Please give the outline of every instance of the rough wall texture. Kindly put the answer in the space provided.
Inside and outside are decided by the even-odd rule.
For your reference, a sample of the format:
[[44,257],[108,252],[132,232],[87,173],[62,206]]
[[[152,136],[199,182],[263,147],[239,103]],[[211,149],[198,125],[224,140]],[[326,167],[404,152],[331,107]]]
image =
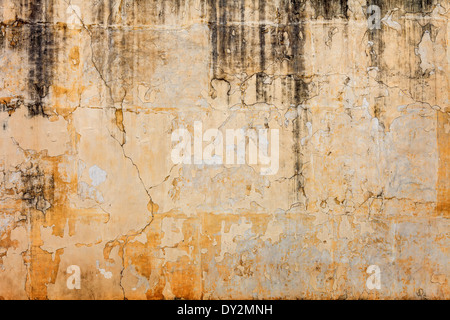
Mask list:
[[[0,69],[0,299],[218,299],[222,298],[379,299],[450,298],[449,274],[450,191],[449,0],[126,0],[0,0]],[[173,130],[183,127],[192,132],[196,121],[205,129],[279,129],[279,168],[271,175],[261,175],[259,164],[175,164],[171,158]],[[369,28],[367,8],[372,4],[381,10],[380,28]],[[368,288],[368,266],[379,267],[381,287]],[[78,266],[81,281],[73,288],[71,280]]]

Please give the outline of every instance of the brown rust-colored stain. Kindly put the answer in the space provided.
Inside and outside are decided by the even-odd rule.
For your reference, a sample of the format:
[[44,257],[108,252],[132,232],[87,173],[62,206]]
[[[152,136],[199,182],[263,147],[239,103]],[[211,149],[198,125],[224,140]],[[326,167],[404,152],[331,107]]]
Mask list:
[[[33,300],[38,299],[47,299],[47,285],[55,282],[59,269],[60,256],[65,252],[63,248],[57,249],[54,253],[48,252],[40,248],[43,244],[41,237],[41,227],[48,225],[46,213],[49,207],[54,209],[61,201],[65,202],[65,196],[63,192],[59,193],[61,186],[66,184],[58,178],[58,173],[57,168],[58,158],[48,158],[44,157],[35,158],[27,168],[21,175],[23,189],[21,190],[22,198],[26,205],[27,217],[30,225],[29,242],[29,249],[23,254],[23,258],[28,270],[26,284],[26,290],[29,298]],[[59,222],[65,225],[65,218],[60,216]],[[59,195],[63,196],[63,200],[59,199]],[[52,224],[57,222],[54,218]],[[48,166],[44,165],[47,161]],[[46,169],[39,169],[42,167]]]
[[448,113],[450,110],[447,106],[445,112],[438,112],[437,117],[437,129],[438,157],[439,161],[438,168],[437,195],[437,199],[436,212],[438,216],[449,217],[450,215],[450,117]]
[[[21,173],[21,183],[22,189],[17,190],[22,196],[22,210],[27,213],[27,219],[30,225],[29,242],[29,249],[23,253],[23,260],[27,267],[26,291],[30,299],[47,299],[47,285],[55,283],[59,270],[60,257],[64,252],[64,248],[57,249],[54,253],[45,251],[40,247],[44,244],[41,238],[41,227],[51,227],[53,236],[63,237],[66,231],[71,236],[75,235],[77,222],[89,225],[104,223],[109,219],[108,215],[95,209],[76,210],[70,207],[68,196],[77,190],[77,175],[72,176],[68,181],[67,177],[69,173],[64,171],[60,165],[66,161],[64,156],[48,157],[45,152],[41,154],[27,154],[32,159]],[[6,247],[15,246],[16,242],[3,242]]]
[[69,56],[70,62],[72,63],[73,67],[78,67],[80,62],[80,56],[79,47],[77,46],[75,46],[70,49]]
[[40,247],[43,243],[40,236],[41,226],[45,225],[46,216],[44,212],[39,211],[38,202],[35,205],[33,200],[40,200],[48,198],[51,204],[53,203],[52,199],[55,194],[54,190],[53,175],[51,175],[53,181],[50,185],[45,182],[45,178],[46,174],[37,170],[36,173],[23,175],[24,184],[26,188],[24,192],[25,201],[32,205],[29,210],[29,218],[31,227],[30,232],[30,248],[24,255],[24,261],[28,266],[26,288],[29,298],[33,300],[38,299],[47,299],[47,284],[54,283],[58,270],[60,256],[64,251],[64,249],[58,249],[54,259],[52,253],[44,251]]
[[44,300],[48,299],[47,292],[47,285],[55,282],[59,270],[60,256],[64,253],[64,249],[57,249],[55,253],[55,258],[53,258],[53,254],[45,251],[39,248],[40,243],[33,245],[28,253],[30,255],[24,257],[24,261],[29,265],[26,287],[29,299],[34,300]]
[[115,115],[116,123],[117,127],[121,130],[119,131],[125,132],[125,129],[123,123],[123,110],[121,109],[116,109],[115,111]]

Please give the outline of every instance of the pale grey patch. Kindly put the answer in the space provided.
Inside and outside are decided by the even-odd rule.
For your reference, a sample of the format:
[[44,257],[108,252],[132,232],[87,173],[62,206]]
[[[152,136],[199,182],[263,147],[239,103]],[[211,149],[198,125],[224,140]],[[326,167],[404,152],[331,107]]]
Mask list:
[[107,174],[105,171],[98,167],[99,166],[93,165],[89,170],[89,175],[92,181],[92,185],[95,186],[97,186],[102,183],[106,180]]

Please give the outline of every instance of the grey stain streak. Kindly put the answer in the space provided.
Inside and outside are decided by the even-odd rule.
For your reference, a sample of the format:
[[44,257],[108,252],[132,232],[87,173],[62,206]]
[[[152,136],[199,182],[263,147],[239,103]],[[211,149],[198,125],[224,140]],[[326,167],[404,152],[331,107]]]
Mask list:
[[28,87],[30,98],[32,102],[26,104],[30,116],[46,116],[45,107],[45,98],[48,96],[50,87],[53,82],[53,68],[56,58],[57,51],[56,48],[56,36],[52,22],[53,10],[53,0],[39,0],[35,1],[21,2],[21,9],[29,13],[29,23],[25,26],[29,35],[27,45],[29,70]]

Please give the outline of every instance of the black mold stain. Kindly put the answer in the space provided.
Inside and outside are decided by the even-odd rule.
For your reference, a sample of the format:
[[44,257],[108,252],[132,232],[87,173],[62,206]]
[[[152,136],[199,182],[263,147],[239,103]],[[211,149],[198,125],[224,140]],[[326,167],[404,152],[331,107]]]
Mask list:
[[[385,84],[386,78],[390,76],[392,72],[386,63],[384,56],[386,48],[385,38],[387,37],[386,32],[390,32],[382,23],[379,29],[374,28],[367,30],[368,35],[368,39],[371,44],[369,52],[370,58],[370,67],[377,68],[377,81]],[[371,5],[379,6],[382,19],[390,10],[398,8],[401,15],[410,14],[423,15],[432,11],[434,6],[435,1],[431,0],[408,0],[404,1],[396,0],[367,0],[365,9]],[[403,38],[411,42],[411,37],[417,37],[417,33],[414,29],[418,29],[424,32],[429,32],[431,37],[436,34],[435,29],[431,23],[424,26],[417,26],[412,29],[402,28],[401,33]],[[385,111],[385,101],[384,97],[375,97],[375,104],[373,108],[374,116],[379,119],[380,126],[385,127],[383,115]],[[420,69],[409,68],[410,72],[406,75],[410,81],[420,80],[423,76],[428,76],[423,74]],[[412,90],[411,93],[416,96],[416,90]],[[420,96],[416,99],[420,100]]]
[[294,140],[293,151],[295,159],[294,168],[294,178],[295,183],[294,187],[296,192],[296,200],[298,201],[302,195],[305,200],[306,196],[304,185],[303,168],[304,163],[301,147],[301,135],[308,131],[307,130],[306,124],[308,121],[308,111],[306,108],[300,107],[298,105],[305,100],[308,94],[308,86],[301,78],[295,77],[294,80],[294,90],[295,94],[294,95],[297,102],[297,116],[293,121],[293,138]]
[[28,91],[32,102],[26,104],[29,112],[29,116],[46,116],[44,108],[44,100],[48,95],[50,87],[53,81],[53,68],[56,57],[56,37],[54,29],[51,23],[51,18],[53,15],[53,0],[36,0],[21,3],[21,9],[26,12],[30,12],[28,25],[27,26],[29,35],[27,47],[28,49],[28,62],[29,66],[28,83]]
[[405,1],[396,1],[400,7],[403,2],[404,4],[404,8],[406,12],[415,13],[422,13],[431,12],[433,7],[433,0],[409,0]]
[[39,197],[43,197],[44,193],[44,188],[45,180],[44,173],[40,170],[39,166],[31,169],[26,172],[21,172],[21,181],[23,186],[22,195],[22,200],[26,201],[30,206],[34,206]]
[[347,11],[348,7],[347,0],[312,0],[311,3],[315,11],[315,18],[322,17],[327,20],[330,20],[334,18],[348,18]]
[[[311,20],[322,18],[327,20],[336,19],[349,20],[348,12],[349,6],[347,0],[281,0],[276,4],[270,1],[260,0],[251,1],[241,0],[208,0],[208,21],[211,34],[212,56],[212,66],[213,76],[223,77],[223,73],[229,74],[237,72],[246,72],[251,68],[253,73],[267,73],[267,57],[271,56],[271,62],[288,58],[293,70],[297,70],[297,66],[292,66],[298,61],[292,58],[296,51],[298,31],[298,24],[304,24],[306,18]],[[400,8],[402,12],[430,12],[433,7],[433,0],[368,0],[365,6],[376,5],[380,7],[382,15],[395,8]],[[304,16],[302,20],[295,19],[299,12],[303,12],[308,2],[314,10],[314,14],[311,18]],[[258,99],[265,99],[263,85],[260,81],[265,78],[264,74],[258,74]],[[378,29],[372,29],[370,37],[375,42],[382,44],[382,41],[376,41],[382,36]],[[289,48],[285,48],[282,44],[283,40],[288,40],[290,44]],[[284,39],[284,33],[289,33],[289,39]],[[383,48],[375,48],[374,52],[381,52]],[[266,20],[270,21],[271,25],[266,25]],[[372,64],[376,65],[376,56]]]
[[375,5],[379,6],[382,10],[382,14],[388,12],[386,11],[392,10],[396,8],[400,9],[406,13],[428,13],[432,11],[436,1],[432,0],[368,0],[366,5]]
[[22,97],[17,97],[19,98],[12,99],[9,101],[5,99],[0,99],[0,111],[3,112],[8,112],[10,117],[11,115],[11,114],[15,112],[16,109],[20,107],[23,103],[23,101]]
[[292,52],[291,63],[292,75],[287,79],[290,86],[289,91],[293,93],[293,101],[290,102],[297,110],[297,116],[293,121],[293,129],[292,133],[294,142],[293,147],[293,151],[295,159],[294,166],[294,181],[295,201],[300,200],[300,196],[306,198],[304,186],[304,181],[302,173],[303,165],[303,157],[301,147],[301,133],[305,130],[307,119],[307,111],[299,112],[304,109],[298,107],[308,97],[308,87],[302,76],[305,64],[304,57],[304,25],[303,21],[305,18],[303,14],[302,5],[301,1],[293,1],[286,8],[288,15],[288,22],[291,27],[288,30],[289,39]]
[[96,8],[95,6],[94,6],[96,14],[96,23],[103,23],[105,10],[105,5],[104,1],[101,1]]
[[107,25],[110,26],[113,22],[113,8],[114,10],[113,5],[114,5],[112,0],[109,0],[108,3],[108,12]]
[[[134,26],[147,24],[148,25],[153,25],[157,24],[162,25],[166,24],[170,18],[174,18],[178,19],[184,13],[183,9],[193,5],[194,1],[190,0],[122,0],[120,6],[118,7],[122,22],[126,25],[132,25]],[[102,12],[97,13],[97,23],[105,24],[105,13],[109,16],[113,8],[117,1],[111,0],[103,0],[99,7]],[[203,0],[194,4],[200,6],[199,7],[200,12],[204,13],[205,7],[205,3],[209,0]],[[119,23],[113,18],[109,21],[112,23]],[[106,5],[105,2],[109,2]]]
[[382,11],[382,15],[386,14],[390,10],[394,10],[392,9],[398,8],[407,13],[423,13],[423,14],[431,12],[433,9],[435,1],[433,0],[369,0],[366,2],[368,7],[370,5],[375,5],[379,6]]
[[262,71],[258,73],[256,77],[256,94],[257,100],[261,101],[266,101],[266,92],[264,89],[264,81],[266,76],[264,72],[265,70],[265,62],[266,64],[265,51],[266,46],[265,37],[266,28],[265,23],[265,9],[266,7],[265,0],[259,0],[259,9],[258,7],[260,24],[259,27],[259,37],[260,55],[259,59],[260,69]]
[[[264,81],[267,77],[267,58],[270,57],[271,63],[275,61],[278,65],[284,61],[288,61],[289,67],[288,74],[302,72],[302,59],[299,47],[302,46],[304,17],[301,16],[304,8],[304,1],[296,0],[297,1],[282,0],[277,8],[271,1],[259,0],[254,2],[243,0],[238,1],[226,0],[209,0],[208,12],[211,44],[212,49],[211,56],[211,67],[214,78],[222,78],[227,75],[244,72],[249,75],[254,74],[257,79],[257,96],[262,100],[266,99],[267,93],[264,89]],[[257,21],[247,21],[245,8],[252,12]],[[276,10],[279,18],[275,18],[274,10]],[[266,21],[270,21],[270,25],[266,25]],[[289,42],[290,46],[285,45]]]
[[20,179],[21,183],[20,189],[18,190],[21,194],[21,198],[28,207],[38,210],[44,213],[50,206],[53,201],[55,185],[53,176],[45,173],[37,164],[32,163],[30,167],[25,170],[20,171],[21,177]]
[[15,21],[9,22],[0,22],[0,50],[3,51],[4,49],[9,47],[10,49],[18,51],[24,49],[26,40],[24,41],[27,37],[23,30],[26,23],[20,18],[16,17]]
[[6,26],[2,23],[0,23],[0,52],[4,52],[4,49],[6,45],[7,40],[6,33]]
[[[295,108],[303,103],[309,96],[308,84],[305,80],[304,46],[305,36],[304,28],[306,17],[304,12],[305,0],[282,0],[276,8],[273,2],[262,0],[255,1],[209,0],[208,11],[211,47],[211,63],[212,79],[226,79],[231,75],[245,73],[249,76],[254,75],[256,80],[255,92],[258,102],[270,103],[274,91],[281,89],[283,102]],[[303,159],[300,140],[306,130],[307,110],[302,110],[293,122],[294,126],[292,133],[294,142],[292,149],[295,158],[294,171],[294,190],[296,201],[305,199],[304,180],[302,175]],[[287,62],[288,70],[282,74],[278,74],[281,84],[281,88],[275,88],[272,81],[267,81],[270,72],[269,68],[281,69],[281,64]],[[253,14],[252,21],[245,15],[249,12]],[[343,16],[341,7],[339,6],[339,16]],[[327,11],[327,17],[331,17],[331,11]],[[272,66],[269,66],[268,57]]]
[[431,23],[427,23],[426,25],[422,26],[421,27],[422,33],[422,37],[425,32],[428,32],[430,35],[431,40],[434,42],[436,41],[437,34],[438,32],[438,28],[436,27]]

